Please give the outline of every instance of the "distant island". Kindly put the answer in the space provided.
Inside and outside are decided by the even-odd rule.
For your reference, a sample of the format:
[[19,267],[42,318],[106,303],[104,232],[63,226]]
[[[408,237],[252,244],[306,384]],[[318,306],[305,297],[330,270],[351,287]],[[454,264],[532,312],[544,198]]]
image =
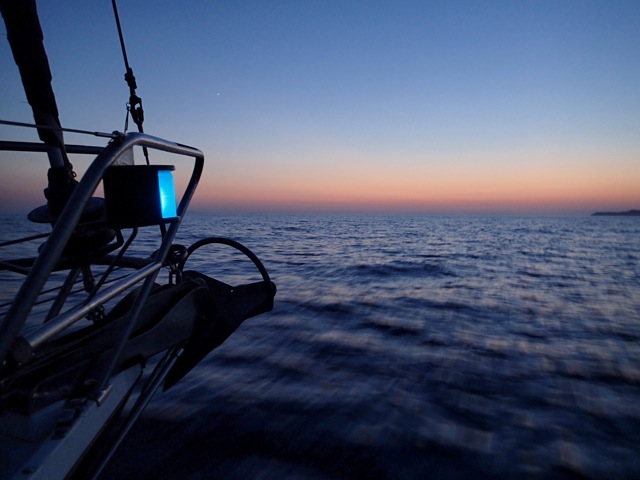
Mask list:
[[640,216],[640,210],[633,209],[628,211],[620,212],[596,212],[591,215],[593,216]]

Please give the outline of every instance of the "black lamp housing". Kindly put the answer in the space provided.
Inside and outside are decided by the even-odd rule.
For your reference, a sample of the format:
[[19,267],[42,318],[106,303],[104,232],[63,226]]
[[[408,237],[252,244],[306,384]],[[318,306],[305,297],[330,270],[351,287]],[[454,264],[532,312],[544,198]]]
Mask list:
[[117,228],[129,228],[163,224],[177,220],[176,198],[172,172],[176,167],[168,165],[120,165],[110,167],[105,173],[103,180],[104,191],[107,211],[108,223]]

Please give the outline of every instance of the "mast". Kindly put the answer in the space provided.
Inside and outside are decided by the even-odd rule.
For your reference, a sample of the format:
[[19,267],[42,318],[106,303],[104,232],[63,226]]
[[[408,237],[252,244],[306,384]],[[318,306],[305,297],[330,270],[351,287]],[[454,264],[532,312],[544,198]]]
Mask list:
[[43,35],[38,16],[35,0],[0,0],[0,8],[7,30],[7,38],[11,47],[16,64],[19,70],[27,99],[32,109],[35,122],[38,127],[39,138],[45,143],[50,165],[48,175],[49,185],[45,190],[50,218],[55,219],[62,210],[77,183],[73,169],[66,154],[57,105],[51,82],[52,76],[43,42]]

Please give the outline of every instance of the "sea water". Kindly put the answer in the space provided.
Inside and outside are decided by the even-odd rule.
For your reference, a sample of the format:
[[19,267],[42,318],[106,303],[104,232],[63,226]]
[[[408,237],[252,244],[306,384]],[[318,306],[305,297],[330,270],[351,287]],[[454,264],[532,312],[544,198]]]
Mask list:
[[[640,220],[633,217],[521,217],[298,215],[189,215],[176,241],[188,245],[205,236],[226,236],[243,242],[261,258],[278,287],[274,311],[246,321],[234,334],[170,391],[157,395],[123,443],[100,478],[265,478],[373,478],[377,479],[456,478],[640,478]],[[192,256],[186,265],[232,284],[254,282],[260,278],[252,263],[222,246],[209,246]]]

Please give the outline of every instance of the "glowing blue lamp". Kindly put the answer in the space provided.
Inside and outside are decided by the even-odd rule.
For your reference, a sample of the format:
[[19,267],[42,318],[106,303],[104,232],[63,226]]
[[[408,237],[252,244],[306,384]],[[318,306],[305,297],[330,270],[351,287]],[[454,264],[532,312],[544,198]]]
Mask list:
[[168,223],[178,219],[176,196],[172,172],[176,168],[172,166],[160,165],[117,165],[109,168],[105,174],[103,181],[108,220],[109,225],[119,228],[129,228]]
[[169,170],[158,170],[157,174],[158,178],[158,185],[160,198],[161,214],[163,219],[169,219],[177,217],[176,204],[176,198],[172,172]]

